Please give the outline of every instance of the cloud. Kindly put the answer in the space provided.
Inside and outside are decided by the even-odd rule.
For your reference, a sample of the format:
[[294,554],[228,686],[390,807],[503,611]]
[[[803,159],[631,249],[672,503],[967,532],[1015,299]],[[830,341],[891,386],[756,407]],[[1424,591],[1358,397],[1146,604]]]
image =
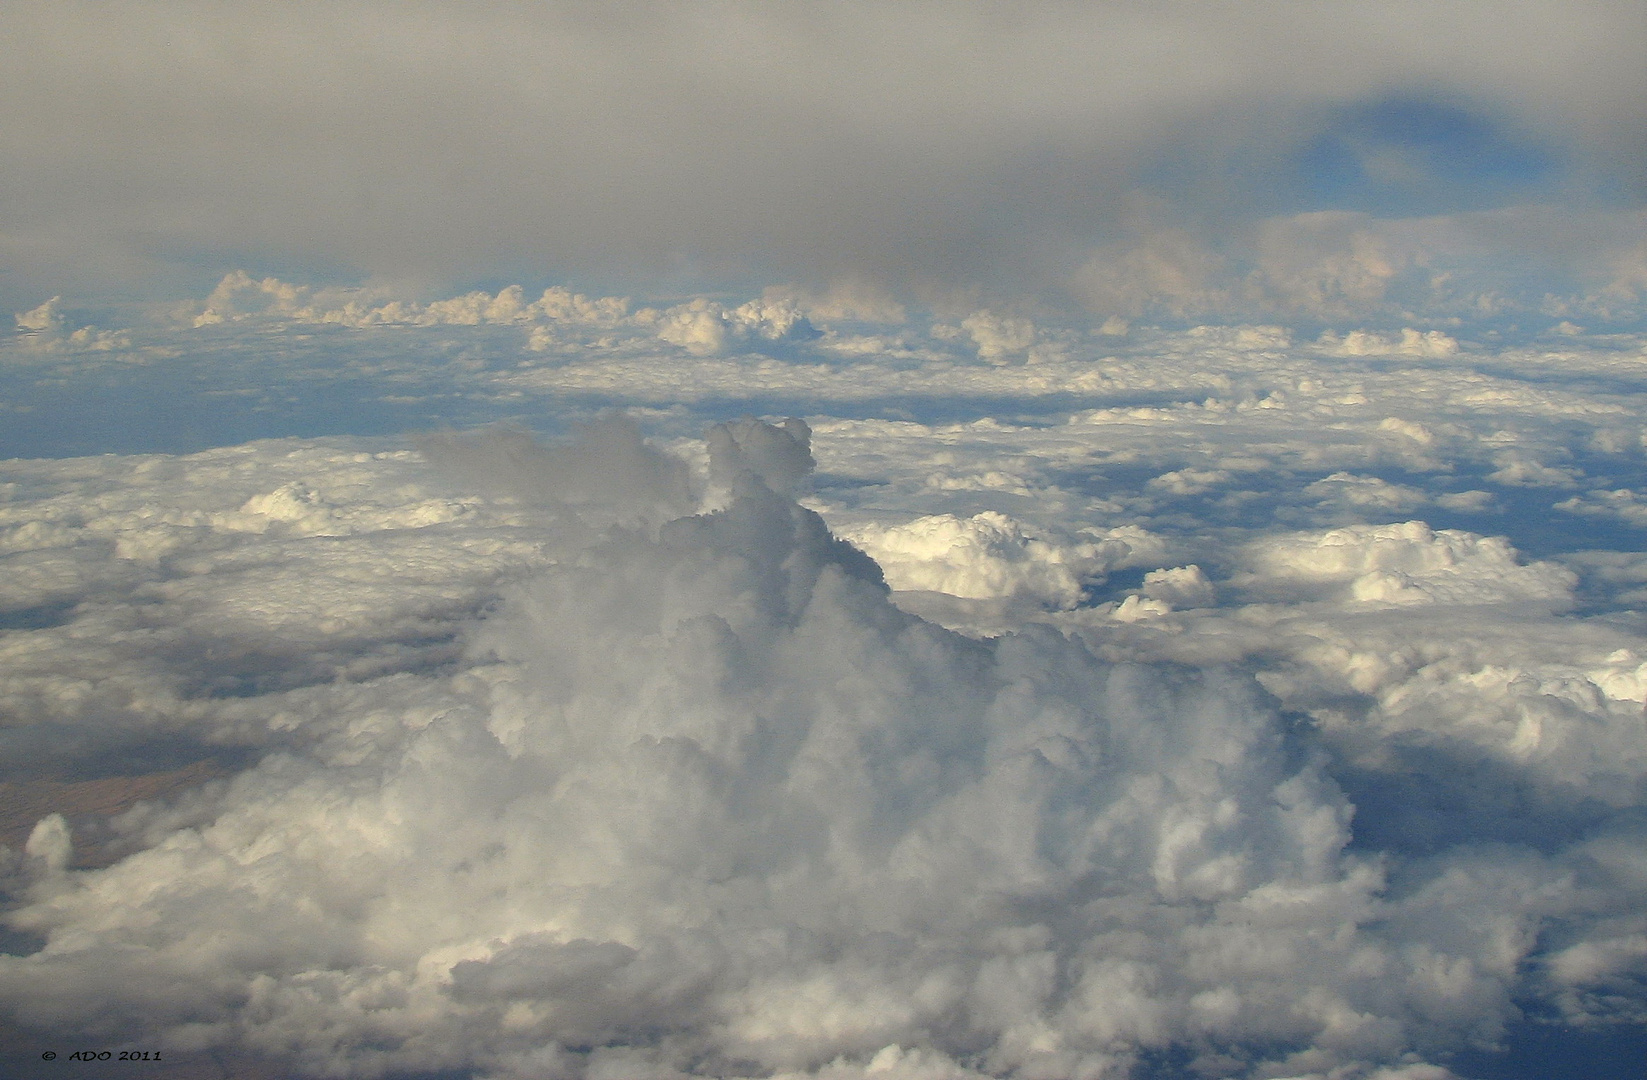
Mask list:
[[1230,307],[1232,300],[1227,289],[1230,281],[1226,260],[1208,246],[1206,241],[1181,227],[1157,227],[1142,223],[1133,225],[1132,231],[1143,235],[1097,249],[1073,277],[1073,293],[1086,308],[1096,312],[1135,317],[1159,311],[1182,317]]
[[[1248,778],[1253,794],[1291,783],[1300,813],[1341,813],[1315,777],[1289,775],[1268,752],[1263,712],[1193,683],[1173,692],[1181,710],[1140,698],[1145,672],[1108,674],[1061,638],[987,646],[954,637],[891,609],[872,563],[830,538],[820,521],[752,479],[727,510],[668,523],[655,541],[620,533],[587,545],[552,524],[544,540],[572,539],[578,564],[537,576],[479,631],[460,675],[388,676],[427,703],[395,718],[394,698],[333,690],[305,749],[274,755],[236,781],[207,823],[169,833],[160,819],[145,850],[63,886],[40,884],[14,922],[62,944],[0,962],[0,982],[26,1022],[58,1027],[90,1015],[101,1038],[144,1030],[180,1049],[203,1043],[294,1054],[299,1068],[353,1071],[466,1064],[522,1069],[548,1043],[626,1047],[666,1064],[702,1054],[793,1069],[932,1037],[933,1025],[963,1024],[1014,1057],[1046,1057],[1013,1031],[1055,1023],[1085,1056],[1160,1036],[1105,1017],[1109,958],[1081,933],[1068,939],[1004,912],[1071,887],[1099,855],[1082,836],[1097,823],[1138,835],[1148,853],[1116,865],[1174,906],[1274,876],[1331,874],[1335,831],[1297,845],[1284,813],[1252,805],[1279,846],[1251,848],[1194,796],[1158,836],[1148,808],[1179,795],[1090,782],[1129,761],[1195,772],[1137,728],[1160,714]],[[1057,963],[1060,955],[1091,1000],[1060,1021],[1041,991],[1011,973]],[[1085,788],[1096,798],[1033,855],[1045,801]],[[747,427],[730,441],[756,464],[783,460],[784,429]],[[288,635],[308,620],[323,635],[337,616],[335,602],[307,616],[259,605],[247,613]],[[273,543],[332,544],[354,534],[362,557],[384,550],[382,533],[301,530]],[[61,871],[66,830],[60,818],[38,827],[29,848]],[[628,499],[646,483],[608,457],[616,494]],[[89,1001],[86,964],[121,973]],[[963,879],[983,903],[971,914],[951,907]],[[1043,652],[1075,667],[1052,681],[1038,673]],[[961,952],[915,933],[935,918]],[[839,937],[847,950],[831,959],[804,939]],[[204,735],[221,734],[228,717],[196,711]],[[985,811],[1018,803],[1016,825]],[[219,636],[257,632],[216,618]],[[210,578],[233,595],[242,588],[221,571]],[[231,530],[255,549],[267,532]],[[257,867],[237,884],[229,866]],[[199,985],[181,997],[157,987]],[[277,496],[244,514],[285,505]]]
[[[1299,1074],[1417,1068],[1410,1056],[1498,1037],[1545,918],[1573,928],[1551,972],[1574,1001],[1634,969],[1633,932],[1572,890],[1567,858],[1614,858],[1598,838],[1580,853],[1493,855],[1465,843],[1396,886],[1377,855],[1352,845],[1363,813],[1335,778],[1338,742],[1286,724],[1251,678],[1228,666],[1114,662],[1043,624],[990,640],[968,640],[894,608],[876,565],[785,495],[810,469],[808,427],[743,421],[708,432],[709,476],[728,490],[721,508],[693,514],[684,468],[614,421],[547,449],[506,432],[432,440],[419,457],[334,443],[273,442],[197,455],[37,464],[12,512],[21,525],[74,515],[83,524],[36,539],[65,554],[168,528],[172,547],[130,557],[132,578],[73,580],[64,623],[8,635],[7,707],[19,715],[29,682],[87,669],[59,651],[77,636],[99,651],[97,694],[50,692],[59,716],[79,725],[167,722],[190,740],[258,747],[257,763],[192,795],[144,803],[111,822],[121,856],[102,869],[70,869],[80,824],[48,817],[34,830],[11,924],[45,945],[0,959],[0,1001],[17,1022],[59,1037],[262,1055],[300,1073],[358,1075],[468,1069],[495,1075],[598,1075],[617,1070],[945,1076],[1033,1071],[1124,1075],[1146,1056],[1179,1047],[1224,1069]],[[1395,572],[1426,598],[1557,603],[1572,590],[1568,571],[1519,563],[1503,543],[1414,525],[1287,537],[1249,550],[1273,580],[1325,591]],[[929,538],[931,571],[1064,597],[1053,570],[1121,565],[1120,548],[1037,545],[1015,521],[978,514],[877,532],[885,550]],[[1148,571],[1140,594],[1181,617],[1217,619],[1223,590],[1196,564]],[[1622,694],[1640,662],[1620,658],[1606,675]],[[188,681],[245,664],[239,686]],[[1621,906],[1640,888],[1617,878],[1604,894]],[[1394,716],[1402,677],[1392,666],[1385,706]],[[141,633],[92,632],[142,619]]]
[[360,288],[314,288],[271,277],[255,279],[242,269],[225,275],[200,306],[182,304],[176,312],[196,329],[231,322],[262,320],[318,325],[331,324],[356,328],[379,326],[469,326],[531,323],[612,329],[625,322],[629,314],[629,300],[617,297],[589,298],[560,287],[549,288],[535,301],[527,302],[521,285],[510,285],[493,295],[480,291],[426,303],[387,298],[379,291]]
[[[356,328],[403,327],[523,326],[529,328],[528,349],[539,352],[582,342],[581,335],[591,331],[639,331],[696,356],[716,355],[735,343],[805,342],[819,335],[793,300],[765,297],[731,308],[701,297],[666,309],[643,308],[632,312],[629,298],[587,296],[554,286],[529,303],[521,286],[512,284],[491,295],[483,290],[425,303],[386,298],[367,289],[315,289],[269,277],[257,280],[242,270],[225,275],[200,307],[183,304],[176,311],[196,329],[247,320],[319,326],[334,325]],[[48,305],[26,315],[35,321],[48,317]]]
[[[233,265],[283,266],[348,280],[413,281],[435,290],[509,275],[660,290],[677,281],[702,291],[776,280],[819,295],[851,288],[904,304],[988,293],[990,300],[1086,298],[1102,315],[1240,302],[1253,282],[1282,311],[1377,302],[1407,259],[1368,227],[1311,255],[1276,234],[1308,235],[1321,213],[1454,223],[1460,215],[1539,207],[1590,222],[1567,232],[1553,282],[1606,259],[1620,288],[1631,289],[1631,260],[1602,204],[1639,209],[1640,27],[1631,4],[1597,3],[1453,6],[1430,18],[1387,4],[1350,19],[1271,2],[1188,16],[1143,5],[1031,6],[1006,18],[985,8],[733,5],[707,12],[553,3],[461,14],[439,4],[397,5],[389,32],[379,5],[356,2],[329,12],[200,12],[164,4],[143,15],[20,8],[6,14],[3,155],[12,197],[3,248],[17,306],[32,306],[52,291],[168,297]],[[1551,249],[1545,230],[1504,245],[1470,291],[1483,294],[1498,271]],[[1133,228],[1139,201],[1161,207],[1172,228]]]
[[1341,337],[1329,331],[1324,333],[1318,343],[1328,354],[1346,356],[1385,355],[1391,354],[1418,357],[1445,357],[1455,354],[1459,347],[1456,340],[1440,331],[1421,332],[1410,328],[1403,328],[1399,339],[1361,331],[1353,331]]
[[66,819],[60,814],[54,813],[39,820],[30,833],[24,849],[27,855],[40,860],[47,875],[60,874],[66,869],[72,853],[72,841]]
[[1028,599],[1057,608],[1071,608],[1081,600],[1084,586],[1102,581],[1106,573],[1156,546],[1137,530],[1114,529],[1109,537],[1090,534],[1072,539],[1035,537],[1026,533],[1022,524],[998,512],[986,511],[965,519],[950,515],[927,516],[895,527],[870,524],[842,533],[876,560],[895,589],[939,592],[966,599]]
[[1184,608],[1207,607],[1212,605],[1217,591],[1198,565],[1192,565],[1150,571],[1145,574],[1143,581],[1143,594],[1151,600]]
[[1335,502],[1359,508],[1398,511],[1424,503],[1427,499],[1423,492],[1410,486],[1390,483],[1376,477],[1369,477],[1340,472],[1332,474],[1310,485],[1308,491],[1319,494],[1325,502]]
[[1434,531],[1421,521],[1382,526],[1352,526],[1323,533],[1271,538],[1256,543],[1248,552],[1254,576],[1238,579],[1252,586],[1292,583],[1307,587],[1342,588],[1355,602],[1370,604],[1445,604],[1542,603],[1559,606],[1569,602],[1575,579],[1571,572],[1551,563],[1520,564],[1515,551],[1499,538],[1486,538],[1454,530]]
[[1026,319],[1003,317],[987,311],[978,311],[962,321],[961,328],[967,331],[976,345],[979,357],[994,362],[1000,362],[1010,355],[1027,352],[1035,342],[1036,335],[1034,324]]
[[58,331],[62,328],[64,318],[59,309],[61,297],[54,297],[30,311],[18,314],[15,318],[19,332],[39,334],[43,332]]
[[658,339],[679,346],[694,355],[713,355],[724,351],[731,342],[750,339],[772,341],[797,340],[804,341],[817,336],[817,332],[792,301],[766,299],[752,301],[731,310],[706,299],[698,299],[655,315]]
[[[578,441],[566,446],[543,447],[526,431],[507,427],[491,428],[478,435],[445,434],[424,436],[417,442],[423,455],[464,486],[531,506],[546,504],[576,509],[579,522],[603,525],[616,523],[654,527],[693,508],[696,500],[687,468],[679,460],[661,455],[646,444],[637,425],[619,416],[578,428]],[[424,509],[420,524],[440,519]]]
[[1638,527],[1647,524],[1647,506],[1638,493],[1629,489],[1601,490],[1597,489],[1555,504],[1555,509],[1578,515],[1597,517],[1616,517]]
[[[1320,346],[1320,324],[1126,328],[962,297],[946,314],[876,324],[834,319],[790,296],[633,299],[498,285],[429,301],[387,288],[334,289],[245,273],[167,322],[134,322],[123,349],[39,351],[23,333],[0,343],[0,436],[30,458],[0,461],[0,774],[5,1015],[53,1039],[152,1033],[223,1056],[266,1055],[290,1073],[557,1075],[1128,1075],[1180,1058],[1204,1074],[1367,1076],[1525,1039],[1525,1010],[1605,1032],[1639,1017],[1641,722],[1647,655],[1634,617],[1646,579],[1631,522],[1641,472],[1640,335],[1447,328],[1442,349],[1420,321],[1333,324],[1339,350]],[[966,319],[1031,323],[1034,343],[989,363]],[[258,424],[199,453],[206,436],[151,421],[159,401],[191,423]],[[703,317],[724,335],[716,352],[662,340],[667,321]],[[160,452],[112,456],[124,423]],[[50,458],[80,423],[89,457]],[[350,429],[361,437],[245,439]]]
[[810,452],[811,431],[805,422],[797,418],[788,418],[775,427],[750,418],[722,424],[711,429],[707,438],[711,478],[735,496],[750,488],[765,488],[784,495],[793,495],[816,467]]
[[1487,478],[1512,487],[1545,487],[1568,488],[1575,486],[1581,472],[1573,468],[1547,465],[1524,451],[1507,450],[1494,455],[1494,461],[1499,467]]
[[30,310],[15,315],[18,333],[24,346],[32,351],[52,352],[79,351],[108,351],[127,348],[131,343],[129,336],[113,332],[101,331],[89,325],[70,331],[66,316],[61,307],[61,297],[55,296]]

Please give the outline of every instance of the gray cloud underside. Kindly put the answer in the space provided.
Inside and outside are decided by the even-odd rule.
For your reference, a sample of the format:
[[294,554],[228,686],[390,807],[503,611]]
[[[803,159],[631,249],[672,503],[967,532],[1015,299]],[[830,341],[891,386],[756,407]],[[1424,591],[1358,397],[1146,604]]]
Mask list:
[[[1464,293],[1505,293],[1504,273],[1540,266],[1539,281],[1514,286],[1536,299],[1551,281],[1641,286],[1644,29],[1634,3],[1363,5],[1351,12],[1298,3],[1087,6],[881,5],[287,5],[264,12],[185,5],[8,7],[0,36],[0,161],[8,299],[33,304],[55,291],[164,295],[237,263],[442,284],[508,275],[623,283],[859,282],[944,304],[975,295],[1023,297],[1099,310],[1309,310],[1322,286],[1363,307],[1384,269],[1414,269],[1425,293],[1438,266]],[[1379,216],[1411,221],[1317,220],[1306,212],[1356,210],[1355,199],[1310,192],[1312,145],[1341,134],[1355,154],[1354,110],[1410,101],[1461,117],[1471,135],[1546,164],[1544,180],[1478,202],[1495,177],[1456,177],[1401,150],[1365,149],[1367,175],[1438,196]]]

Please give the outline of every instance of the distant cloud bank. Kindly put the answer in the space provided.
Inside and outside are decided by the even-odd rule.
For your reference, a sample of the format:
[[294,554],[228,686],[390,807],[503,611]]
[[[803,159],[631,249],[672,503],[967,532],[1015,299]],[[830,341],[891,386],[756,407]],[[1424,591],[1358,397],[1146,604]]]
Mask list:
[[610,291],[706,293],[782,280],[867,310],[899,305],[997,307],[1011,299],[1100,315],[1278,320],[1408,312],[1468,318],[1509,310],[1567,309],[1574,321],[1638,319],[1647,255],[1640,166],[1647,129],[1646,31],[1632,2],[1368,4],[1351,13],[1285,2],[1167,8],[1156,5],[786,5],[671,6],[550,3],[480,8],[367,2],[255,11],[157,3],[138,10],[10,4],[0,22],[0,167],[6,174],[0,300],[20,311],[61,292],[96,298],[174,298],[239,265],[283,269],[287,277],[400,282],[427,296],[496,280],[604,283]]

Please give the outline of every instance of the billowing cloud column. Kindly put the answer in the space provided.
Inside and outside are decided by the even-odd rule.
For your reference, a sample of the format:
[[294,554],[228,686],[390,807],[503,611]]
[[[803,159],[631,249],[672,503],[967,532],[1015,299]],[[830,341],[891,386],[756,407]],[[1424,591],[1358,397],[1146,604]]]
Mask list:
[[[1351,809],[1307,737],[1284,726],[1248,678],[1216,671],[1106,663],[1046,626],[990,641],[973,641],[896,610],[874,563],[783,493],[812,467],[802,423],[738,423],[711,432],[712,473],[731,493],[725,510],[646,525],[680,471],[621,429],[597,430],[584,450],[544,455],[446,447],[460,471],[490,461],[578,474],[515,484],[547,504],[541,539],[552,558],[475,629],[456,668],[385,679],[372,694],[338,695],[311,740],[267,757],[154,834],[152,846],[98,871],[43,858],[13,923],[48,939],[32,956],[0,956],[0,1003],[24,1025],[110,1041],[150,1038],[169,1048],[223,1047],[272,1057],[303,1073],[360,1076],[472,1067],[494,1076],[739,1075],[822,1069],[916,1075],[1120,1076],[1144,1054],[1176,1047],[1237,1072],[1268,1058],[1295,1074],[1384,1062],[1496,1030],[1505,1017],[1529,903],[1501,895],[1493,934],[1472,921],[1483,888],[1515,889],[1515,868],[1460,866],[1473,885],[1389,905],[1378,860],[1346,855]],[[565,524],[591,514],[621,524],[602,531]]]

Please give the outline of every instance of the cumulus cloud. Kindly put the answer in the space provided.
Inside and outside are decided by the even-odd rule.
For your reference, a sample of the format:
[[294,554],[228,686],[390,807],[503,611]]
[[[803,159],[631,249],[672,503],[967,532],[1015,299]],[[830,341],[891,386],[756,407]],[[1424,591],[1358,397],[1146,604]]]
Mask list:
[[17,315],[16,320],[17,327],[20,332],[36,334],[61,330],[65,319],[59,310],[61,297],[53,297],[35,308]]
[[[1106,669],[1056,634],[986,645],[957,638],[891,608],[874,565],[757,478],[784,469],[791,432],[745,427],[738,445],[750,478],[727,510],[669,522],[654,540],[629,532],[574,544],[575,560],[523,583],[474,636],[458,673],[388,676],[402,691],[362,697],[335,686],[306,743],[245,772],[198,824],[125,818],[149,843],[112,866],[61,880],[69,840],[61,817],[42,822],[27,846],[49,871],[11,920],[48,941],[37,954],[0,959],[0,984],[23,1022],[120,1040],[143,1033],[179,1050],[208,1045],[289,1055],[298,1068],[347,1072],[480,1065],[501,1073],[592,1067],[628,1056],[662,1068],[702,1060],[804,1069],[905,1044],[951,1054],[986,1046],[997,1070],[1028,1061],[1123,1065],[1140,1047],[1173,1039],[1180,1023],[1132,1016],[1161,992],[1186,1004],[1200,990],[1184,963],[1206,918],[1198,902],[1262,888],[1365,892],[1375,881],[1341,862],[1343,803],[1315,770],[1292,771],[1274,749],[1274,721],[1235,687],[1191,679],[1158,698],[1159,674]],[[1030,914],[1096,872],[1138,882],[1182,933],[1124,961],[1105,942],[1126,940],[1133,915],[1095,911],[1082,927],[1050,928]],[[286,488],[235,512],[303,523]],[[1210,751],[1237,785],[1218,803],[1194,779]],[[270,727],[303,695],[297,690],[261,695]],[[222,736],[228,719],[208,705],[193,712],[202,737]],[[1157,991],[1134,981],[1144,970],[1176,971]],[[646,487],[609,460],[619,494]],[[1143,790],[1126,779],[1137,768],[1168,781]],[[1111,995],[1128,984],[1141,999],[1118,1010]],[[1095,840],[1114,831],[1135,838],[1123,848]],[[1165,721],[1181,734],[1163,744],[1151,731]],[[361,556],[380,550],[379,534],[363,533]],[[1049,997],[1061,968],[1073,990]],[[310,544],[340,536],[303,529]]]
[[1643,500],[1640,494],[1630,489],[1594,490],[1583,495],[1556,503],[1554,508],[1572,514],[1595,517],[1615,517],[1638,527],[1647,525],[1647,500]]
[[1143,577],[1142,594],[1150,600],[1183,608],[1208,607],[1213,603],[1216,593],[1213,585],[1198,565],[1192,565],[1150,571]]
[[978,311],[962,321],[961,328],[967,332],[977,347],[979,357],[992,362],[1001,362],[1012,355],[1024,353],[1036,342],[1035,326],[1030,320],[1000,316],[987,311]]
[[807,340],[818,335],[816,331],[794,303],[783,300],[758,300],[730,309],[708,300],[700,298],[655,314],[649,313],[640,317],[655,319],[659,340],[684,348],[693,355],[710,355],[722,352],[732,343],[752,338],[765,341]]
[[[135,323],[129,349],[39,351],[27,331],[0,343],[0,437],[29,455],[56,453],[55,430],[131,420],[158,451],[201,446],[148,411],[176,401],[190,424],[228,415],[259,426],[206,452],[0,461],[0,886],[7,890],[0,984],[6,1017],[47,1038],[138,1039],[271,1059],[292,1074],[951,1076],[1149,1075],[1167,1060],[1209,1075],[1418,1076],[1521,1035],[1523,1011],[1624,1033],[1640,1018],[1642,714],[1647,657],[1636,619],[1647,579],[1633,529],[1642,461],[1639,335],[1445,332],[1455,349],[1341,321],[1330,349],[1311,326],[1108,327],[962,296],[943,314],[872,324],[787,294],[650,301],[505,286],[434,300],[241,275],[165,324]],[[245,437],[355,426],[375,437],[244,442]],[[978,329],[1030,344],[987,363]],[[664,339],[701,319],[713,349]],[[66,329],[61,300],[28,321]]]
[[1210,248],[1205,241],[1182,227],[1148,227],[1143,229],[1133,226],[1141,235],[1098,248],[1073,276],[1072,285],[1076,297],[1090,310],[1116,316],[1136,316],[1161,311],[1182,317],[1225,308],[1230,305],[1230,275],[1224,258]]
[[1458,341],[1438,330],[1423,332],[1405,327],[1398,338],[1362,331],[1352,331],[1342,337],[1330,331],[1324,333],[1318,343],[1328,354],[1346,356],[1359,356],[1391,354],[1420,357],[1449,357],[1458,351]]
[[55,296],[28,311],[19,313],[15,317],[18,333],[26,349],[48,352],[78,351],[82,350],[107,351],[129,347],[131,338],[117,332],[101,331],[92,326],[84,326],[71,330],[61,304],[61,297]]
[[1419,520],[1401,524],[1349,527],[1321,533],[1269,538],[1255,543],[1246,555],[1255,569],[1240,581],[1253,587],[1293,586],[1339,590],[1358,603],[1403,605],[1448,604],[1540,603],[1559,606],[1569,602],[1576,579],[1570,571],[1551,563],[1522,564],[1513,549],[1501,538],[1483,537],[1456,530],[1434,530]]
[[[199,306],[184,304],[176,312],[197,329],[244,321],[355,328],[520,326],[528,331],[527,348],[537,353],[565,345],[582,345],[590,332],[619,331],[628,337],[652,337],[699,357],[718,354],[739,343],[806,342],[820,335],[793,300],[781,297],[757,299],[731,308],[702,297],[663,309],[645,307],[632,311],[629,298],[591,297],[555,285],[530,302],[521,286],[512,284],[493,294],[477,291],[428,303],[388,298],[367,288],[313,288],[270,277],[255,279],[242,270],[227,274]],[[33,323],[58,317],[50,302],[25,316]]]
[[1145,574],[1139,591],[1129,594],[1117,604],[1106,605],[1108,618],[1124,623],[1136,623],[1168,615],[1180,608],[1204,608],[1214,604],[1217,589],[1198,565],[1192,565],[1153,570]]
[[1393,484],[1376,477],[1362,476],[1341,472],[1332,474],[1310,485],[1307,490],[1320,495],[1324,501],[1344,504],[1359,509],[1376,509],[1386,511],[1397,511],[1410,508],[1427,500],[1424,492],[1408,485]]
[[198,307],[185,304],[177,312],[197,329],[232,322],[262,320],[362,328],[378,326],[477,326],[491,324],[536,324],[533,331],[546,335],[542,340],[551,340],[554,324],[611,329],[623,323],[629,314],[629,300],[616,297],[589,298],[560,287],[550,287],[537,300],[527,301],[521,285],[510,285],[491,295],[481,290],[427,303],[388,298],[379,291],[361,288],[315,288],[270,277],[256,279],[241,269],[227,274]]
[[934,591],[968,599],[1028,599],[1060,609],[1076,606],[1086,585],[1101,582],[1109,569],[1129,564],[1139,549],[1152,553],[1152,538],[1136,529],[1118,529],[1103,537],[1090,532],[1074,539],[1044,538],[1027,534],[1022,523],[990,510],[963,519],[952,515],[936,515],[893,526],[869,524],[842,532],[878,562],[894,589]]
[[1265,222],[1257,246],[1257,266],[1249,277],[1248,288],[1259,296],[1272,295],[1283,307],[1318,315],[1361,310],[1384,301],[1391,284],[1412,257],[1379,232],[1375,223],[1355,214],[1321,212]]
[[[269,443],[193,456],[31,464],[14,474],[8,576],[58,600],[58,624],[9,633],[9,710],[37,691],[64,724],[140,727],[164,719],[178,739],[257,748],[256,764],[185,796],[137,804],[107,825],[101,868],[74,865],[78,823],[48,815],[30,833],[8,923],[43,944],[0,958],[0,1001],[17,1024],[63,1037],[257,1056],[314,1076],[472,1070],[496,1077],[690,1071],[721,1075],[1125,1075],[1152,1054],[1179,1052],[1225,1074],[1423,1075],[1422,1056],[1498,1037],[1522,993],[1551,993],[1581,1013],[1637,965],[1620,833],[1604,831],[1570,854],[1500,856],[1468,845],[1394,883],[1377,851],[1354,841],[1365,813],[1334,775],[1338,742],[1286,724],[1251,678],[1230,667],[1102,660],[1116,644],[1029,624],[1001,638],[969,640],[896,609],[876,564],[789,497],[812,468],[807,425],[741,422],[710,429],[706,478],[726,491],[695,514],[687,468],[615,421],[547,449],[504,431],[429,441],[420,456],[330,443]],[[1285,537],[1247,551],[1260,573],[1344,605],[1470,602],[1559,603],[1573,588],[1568,570],[1519,562],[1503,543],[1414,524]],[[858,533],[899,575],[978,594],[1024,589],[1057,606],[1094,575],[1147,554],[1123,535],[1042,542],[1009,517],[975,513]],[[1215,617],[1223,588],[1198,565],[1156,565],[1137,593],[1171,617]],[[1558,916],[1566,928],[1544,984],[1522,974],[1539,927]],[[1640,697],[1642,662],[1631,652],[1595,671],[1610,695]],[[1578,859],[1619,869],[1583,897],[1570,884]],[[129,540],[126,578],[88,576],[100,554]],[[228,657],[244,665],[239,686],[196,682]],[[100,651],[94,675],[62,652],[75,639]],[[1381,573],[1401,585],[1364,598],[1359,583]],[[60,571],[27,560],[38,551],[61,552]],[[1507,695],[1562,693],[1508,681]]]

